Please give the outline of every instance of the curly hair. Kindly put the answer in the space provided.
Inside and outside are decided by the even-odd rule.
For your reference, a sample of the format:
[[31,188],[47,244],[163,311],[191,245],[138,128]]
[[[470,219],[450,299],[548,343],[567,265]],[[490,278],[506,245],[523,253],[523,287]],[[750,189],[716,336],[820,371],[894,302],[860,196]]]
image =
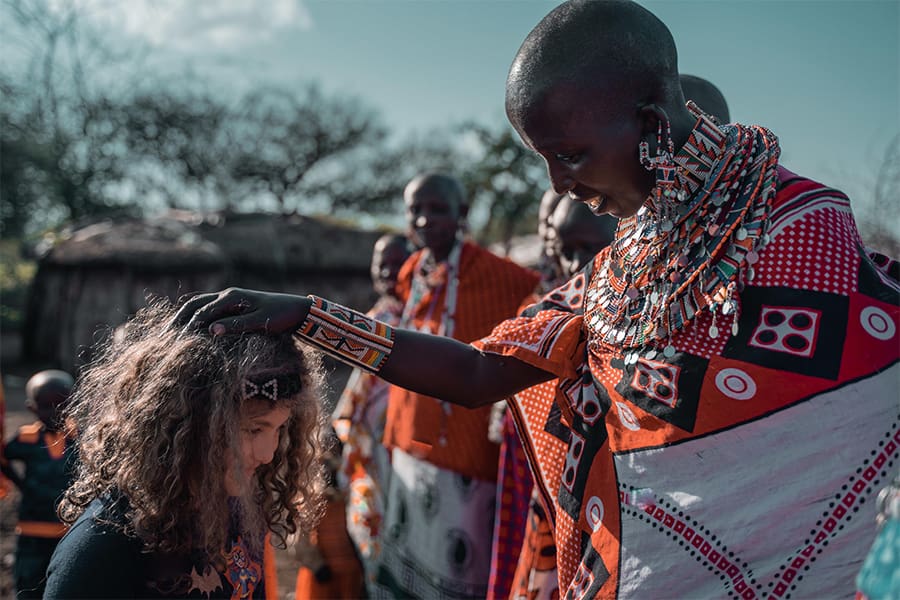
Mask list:
[[98,346],[93,360],[78,380],[67,412],[76,425],[80,463],[75,481],[66,492],[57,512],[65,523],[73,523],[93,499],[109,493],[127,499],[126,532],[141,539],[146,550],[178,553],[201,549],[213,557],[226,545],[231,515],[226,485],[229,457],[240,463],[240,424],[245,403],[243,383],[256,373],[273,373],[299,379],[299,393],[269,400],[271,407],[288,407],[291,415],[281,430],[273,461],[256,469],[248,493],[238,501],[243,531],[271,531],[276,542],[283,547],[287,535],[312,531],[321,515],[323,491],[324,415],[321,408],[324,379],[320,356],[296,342],[290,335],[273,336],[253,335],[215,337],[169,326],[175,311],[168,302],[156,300]]

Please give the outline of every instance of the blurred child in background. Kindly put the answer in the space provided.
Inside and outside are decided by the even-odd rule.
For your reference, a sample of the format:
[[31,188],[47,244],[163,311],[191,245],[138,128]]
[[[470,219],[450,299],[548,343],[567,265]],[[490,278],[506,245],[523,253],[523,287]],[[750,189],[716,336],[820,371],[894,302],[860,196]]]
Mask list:
[[[46,570],[51,556],[59,540],[66,531],[56,514],[56,507],[64,491],[70,483],[74,453],[71,432],[65,425],[61,417],[61,412],[72,391],[73,379],[69,373],[58,370],[44,370],[32,376],[26,384],[26,407],[39,418],[36,422],[21,427],[13,438],[5,444],[0,462],[3,473],[21,492],[17,529],[18,537],[15,557],[14,578],[18,598],[40,598],[43,594]],[[17,470],[11,463],[21,464],[24,470]]]

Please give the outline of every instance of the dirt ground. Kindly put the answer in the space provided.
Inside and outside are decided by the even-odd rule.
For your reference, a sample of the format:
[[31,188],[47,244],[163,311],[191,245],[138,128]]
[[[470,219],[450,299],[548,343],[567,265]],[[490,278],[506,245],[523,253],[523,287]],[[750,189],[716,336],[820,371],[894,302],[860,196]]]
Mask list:
[[[35,421],[34,417],[25,407],[24,387],[28,377],[44,367],[24,365],[8,361],[9,354],[4,351],[0,368],[5,396],[6,408],[4,439],[10,438],[20,426]],[[0,600],[14,599],[12,568],[14,563],[16,514],[19,498],[14,488],[7,496],[0,501]],[[279,599],[295,600],[295,586],[298,563],[289,551],[276,549],[277,568],[279,583]],[[331,383],[334,389],[341,389],[346,378],[343,373],[333,374],[337,376],[337,380]]]

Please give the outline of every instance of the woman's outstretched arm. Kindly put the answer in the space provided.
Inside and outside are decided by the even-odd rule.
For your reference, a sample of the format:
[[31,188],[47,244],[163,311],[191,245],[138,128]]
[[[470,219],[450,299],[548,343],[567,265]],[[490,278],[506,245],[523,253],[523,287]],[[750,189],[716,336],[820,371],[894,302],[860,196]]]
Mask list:
[[[396,385],[452,403],[471,408],[493,403],[528,387],[553,378],[552,374],[514,358],[481,352],[472,346],[450,338],[399,329],[394,332],[392,348],[378,371],[378,376]],[[231,288],[218,293],[199,295],[187,301],[175,316],[175,326],[194,328],[208,328],[213,335],[239,334],[245,332],[264,332],[276,334],[300,329],[309,313],[313,301],[309,297]]]

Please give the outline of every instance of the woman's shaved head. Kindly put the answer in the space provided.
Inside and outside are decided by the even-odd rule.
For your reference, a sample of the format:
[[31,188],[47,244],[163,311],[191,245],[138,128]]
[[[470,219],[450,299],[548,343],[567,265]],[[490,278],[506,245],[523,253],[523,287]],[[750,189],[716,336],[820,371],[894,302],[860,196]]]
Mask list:
[[601,91],[604,97],[632,105],[654,102],[664,104],[671,100],[680,100],[681,95],[677,65],[677,54],[673,38],[667,27],[654,15],[636,3],[625,0],[570,0],[555,8],[530,32],[517,53],[508,76],[506,92],[506,107],[510,120],[514,123],[550,89],[563,85],[580,92]]

